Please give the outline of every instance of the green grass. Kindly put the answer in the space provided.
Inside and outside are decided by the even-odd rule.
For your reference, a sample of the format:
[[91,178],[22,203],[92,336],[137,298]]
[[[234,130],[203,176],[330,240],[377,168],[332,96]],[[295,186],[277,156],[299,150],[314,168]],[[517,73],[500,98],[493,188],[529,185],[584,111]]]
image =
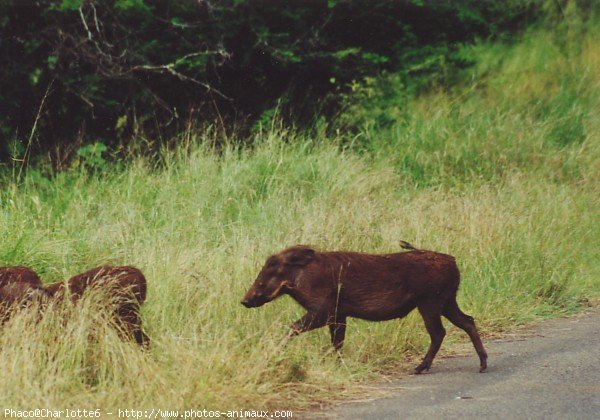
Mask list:
[[[5,325],[0,336],[0,406],[15,408],[53,407],[160,408],[180,409],[299,408],[318,400],[359,393],[359,385],[423,355],[429,341],[418,315],[378,324],[351,319],[341,361],[332,353],[325,329],[307,333],[286,344],[287,326],[302,315],[302,309],[286,297],[252,311],[238,304],[268,255],[292,244],[309,243],[326,250],[341,249],[374,252],[397,252],[400,240],[456,256],[463,275],[458,299],[464,311],[474,316],[485,337],[536,319],[575,311],[600,297],[598,201],[600,110],[600,34],[587,31],[566,54],[547,31],[528,34],[517,45],[481,44],[466,50],[478,63],[461,87],[451,90],[436,90],[418,98],[398,100],[403,108],[386,126],[373,123],[378,113],[396,113],[392,97],[385,106],[360,98],[364,108],[350,107],[347,116],[365,122],[356,132],[328,138],[275,129],[259,133],[252,147],[225,146],[216,152],[210,145],[219,140],[214,133],[194,134],[180,149],[162,153],[159,165],[137,156],[115,169],[102,163],[96,171],[83,166],[47,177],[32,169],[20,180],[6,174],[0,194],[0,265],[30,265],[48,282],[62,279],[101,263],[132,264],[143,270],[149,281],[148,300],[143,309],[144,323],[154,345],[147,355],[120,341],[97,315],[93,302],[81,309],[65,308],[49,313],[40,321],[26,312]],[[467,336],[448,325],[449,335],[442,350]],[[476,375],[478,363],[473,351],[472,370]]]

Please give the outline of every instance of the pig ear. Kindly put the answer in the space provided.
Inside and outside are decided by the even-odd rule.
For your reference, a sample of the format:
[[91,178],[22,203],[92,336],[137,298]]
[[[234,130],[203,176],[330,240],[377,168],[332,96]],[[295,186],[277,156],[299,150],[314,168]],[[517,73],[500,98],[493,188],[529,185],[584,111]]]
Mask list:
[[298,248],[291,250],[286,259],[286,263],[290,265],[300,266],[304,266],[309,264],[313,259],[315,255],[315,250],[310,248]]

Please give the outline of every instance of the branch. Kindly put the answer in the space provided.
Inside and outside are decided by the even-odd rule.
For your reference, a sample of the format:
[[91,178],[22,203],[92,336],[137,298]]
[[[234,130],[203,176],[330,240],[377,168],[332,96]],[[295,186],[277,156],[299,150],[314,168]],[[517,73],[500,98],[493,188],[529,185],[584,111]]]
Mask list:
[[128,69],[125,73],[136,71],[146,71],[160,73],[168,73],[176,77],[180,80],[194,83],[203,87],[208,91],[216,93],[220,97],[229,101],[233,101],[233,99],[227,96],[219,90],[204,82],[203,82],[179,72],[174,68],[177,64],[186,59],[191,57],[208,54],[208,52],[196,52],[185,55],[171,63],[162,65],[137,65]]
[[81,20],[82,21],[86,31],[88,40],[92,41],[92,35],[90,30],[87,24],[84,16],[82,11],[82,7],[79,7],[78,9]]

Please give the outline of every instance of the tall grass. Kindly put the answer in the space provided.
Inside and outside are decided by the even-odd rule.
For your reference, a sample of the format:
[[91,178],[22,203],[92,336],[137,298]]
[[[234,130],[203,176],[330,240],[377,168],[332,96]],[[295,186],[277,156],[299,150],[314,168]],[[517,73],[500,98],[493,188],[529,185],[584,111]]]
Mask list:
[[[39,321],[35,314],[21,313],[4,326],[0,338],[0,406],[16,408],[55,407],[218,409],[301,407],[317,399],[348,395],[356,390],[356,385],[424,353],[429,341],[418,315],[379,324],[351,320],[341,360],[333,354],[324,329],[286,341],[287,326],[302,315],[302,309],[285,297],[258,309],[248,310],[238,303],[268,254],[295,243],[309,243],[321,248],[381,252],[398,251],[400,240],[455,255],[463,273],[459,301],[464,310],[475,317],[484,336],[539,317],[575,311],[600,297],[598,199],[600,108],[600,40],[597,32],[586,33],[577,52],[565,54],[546,31],[530,34],[519,45],[478,45],[471,52],[479,63],[469,83],[454,92],[441,90],[407,101],[396,123],[383,127],[367,123],[354,139],[313,137],[276,128],[259,133],[253,148],[230,145],[214,151],[214,133],[199,134],[179,150],[162,153],[160,166],[138,156],[118,169],[81,167],[46,177],[33,169],[20,181],[6,176],[0,196],[0,264],[30,265],[50,283],[99,264],[132,264],[143,270],[149,281],[148,300],[143,309],[144,324],[154,344],[147,354],[120,340],[96,315],[93,305],[50,312]],[[465,335],[450,326],[446,346]],[[473,373],[478,363],[473,352]]]

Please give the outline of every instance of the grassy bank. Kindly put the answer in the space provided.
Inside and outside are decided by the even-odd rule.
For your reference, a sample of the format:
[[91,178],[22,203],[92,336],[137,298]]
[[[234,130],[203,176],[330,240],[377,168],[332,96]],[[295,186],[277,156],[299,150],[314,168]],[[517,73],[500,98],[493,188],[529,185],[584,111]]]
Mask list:
[[[362,100],[362,107],[349,108],[348,114],[365,122],[353,136],[311,137],[275,129],[259,133],[252,149],[227,146],[217,152],[209,146],[216,139],[212,133],[198,134],[176,152],[164,152],[158,165],[138,157],[114,169],[101,162],[46,177],[33,169],[20,179],[6,174],[0,197],[0,265],[19,264],[33,266],[49,283],[102,263],[131,264],[143,270],[149,281],[149,297],[142,314],[154,345],[146,355],[109,333],[99,334],[89,311],[73,312],[67,326],[50,314],[38,325],[25,314],[6,324],[0,337],[0,407],[51,407],[252,409],[300,407],[316,399],[353,393],[354,385],[373,378],[377,372],[424,353],[429,341],[418,315],[381,324],[350,320],[342,361],[333,355],[324,329],[306,334],[284,345],[287,326],[302,315],[300,307],[285,297],[257,310],[244,309],[238,302],[269,254],[294,243],[308,243],[326,249],[346,249],[374,252],[397,252],[400,240],[455,255],[463,274],[459,302],[465,311],[475,317],[482,332],[490,334],[541,317],[575,311],[600,297],[598,202],[600,107],[600,39],[597,32],[581,33],[574,47],[565,49],[547,31],[529,34],[516,46],[480,44],[468,51],[479,63],[463,86],[453,91],[435,91],[415,99],[389,98],[384,102]],[[464,338],[453,326],[445,344]],[[373,123],[382,112],[390,123]],[[477,371],[477,359],[473,353],[473,374]]]

